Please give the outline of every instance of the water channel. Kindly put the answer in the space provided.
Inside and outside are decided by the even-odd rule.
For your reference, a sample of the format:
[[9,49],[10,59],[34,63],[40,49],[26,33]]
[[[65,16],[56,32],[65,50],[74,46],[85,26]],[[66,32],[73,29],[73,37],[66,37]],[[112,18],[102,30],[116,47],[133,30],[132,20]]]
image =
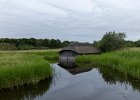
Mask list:
[[140,81],[133,80],[133,79],[122,75],[122,74],[114,70],[110,69],[106,67],[76,67],[75,63],[63,62],[51,64],[54,69],[55,73],[53,78],[44,80],[35,85],[26,85],[20,88],[2,91],[0,91],[0,100],[140,100]]

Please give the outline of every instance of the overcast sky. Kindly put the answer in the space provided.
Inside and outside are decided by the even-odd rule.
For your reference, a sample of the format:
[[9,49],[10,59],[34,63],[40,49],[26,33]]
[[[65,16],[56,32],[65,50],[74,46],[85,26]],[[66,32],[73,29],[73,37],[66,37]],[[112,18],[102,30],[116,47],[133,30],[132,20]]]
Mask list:
[[36,38],[57,38],[63,40],[70,40],[79,41],[86,42],[84,41],[92,42],[92,41],[101,39],[103,34],[104,34],[109,31],[124,32],[127,34],[127,39],[132,40],[136,40],[140,39],[140,0],[0,0],[0,38],[6,38],[4,37],[15,38],[24,38],[22,37],[29,38],[33,37]]

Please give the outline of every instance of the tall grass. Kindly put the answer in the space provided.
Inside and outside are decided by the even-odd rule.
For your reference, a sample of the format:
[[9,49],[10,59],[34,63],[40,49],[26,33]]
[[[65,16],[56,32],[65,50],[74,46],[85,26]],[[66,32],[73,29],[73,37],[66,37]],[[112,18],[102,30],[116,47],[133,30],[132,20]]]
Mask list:
[[52,50],[40,51],[28,52],[26,53],[30,53],[42,56],[44,59],[49,60],[58,60],[59,58],[58,50],[56,49],[57,50]]
[[9,88],[16,86],[27,84],[31,84],[39,82],[41,80],[52,76],[52,70],[48,61],[47,61],[40,56],[36,55],[32,53],[26,52],[27,53],[19,52],[0,52],[0,89]]
[[32,54],[40,56],[46,59],[47,60],[58,60],[59,58],[59,56],[58,51],[61,49],[52,49],[48,50],[26,50],[12,51],[0,51],[0,53],[9,53],[9,54],[13,53],[26,54]]
[[9,53],[9,54],[13,53],[26,54],[34,54],[42,57],[46,59],[47,60],[58,60],[59,58],[59,54],[58,53],[59,49],[52,49],[48,50],[27,50],[21,51],[23,50],[15,51],[0,51],[0,53]]
[[133,48],[129,49],[120,51],[111,52],[107,53],[104,53],[100,55],[85,55],[77,57],[76,60],[79,63],[92,63],[93,66],[93,64],[96,65],[101,65],[110,67],[114,69],[116,69],[121,72],[125,75],[130,75],[135,78],[140,79],[140,48]]

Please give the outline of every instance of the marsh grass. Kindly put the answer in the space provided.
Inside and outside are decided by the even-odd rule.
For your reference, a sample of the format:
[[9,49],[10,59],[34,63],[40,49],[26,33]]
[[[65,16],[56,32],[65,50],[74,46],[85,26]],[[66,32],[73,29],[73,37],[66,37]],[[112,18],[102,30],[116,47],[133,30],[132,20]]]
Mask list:
[[58,51],[61,49],[51,49],[49,50],[26,50],[12,51],[0,51],[0,53],[6,53],[11,54],[12,53],[25,54],[32,54],[40,56],[47,60],[58,60],[59,58],[59,56]]
[[29,53],[32,54],[30,53],[37,55],[38,55],[44,58],[45,59],[50,61],[55,60],[55,61],[59,59],[59,54],[58,53],[59,49],[55,49],[57,50],[51,50],[41,51],[37,51],[27,52],[25,53]]
[[[48,52],[52,52],[50,51],[32,51],[28,52],[30,51],[16,51],[12,52],[12,51],[10,52],[0,52],[0,89],[11,88],[16,86],[20,86],[26,84],[33,84],[39,82],[39,81],[52,76],[52,70],[54,70],[50,67],[50,63],[44,59],[43,58]],[[56,51],[51,51],[54,52]]]
[[140,48],[129,48],[131,49],[120,50],[122,51],[117,51],[106,53],[100,54],[102,55],[86,55],[80,56],[76,58],[76,62],[81,63],[91,63],[95,65],[101,65],[107,67],[107,66],[112,68],[115,69],[116,69],[122,73],[127,76],[127,75],[131,75],[133,78],[140,79]]

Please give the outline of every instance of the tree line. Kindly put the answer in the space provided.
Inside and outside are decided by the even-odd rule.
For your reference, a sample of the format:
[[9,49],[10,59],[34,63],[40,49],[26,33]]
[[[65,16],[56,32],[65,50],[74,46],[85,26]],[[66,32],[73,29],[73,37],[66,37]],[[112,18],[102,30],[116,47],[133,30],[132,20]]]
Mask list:
[[[0,41],[0,50],[25,50],[42,49],[54,49],[66,47],[68,45],[72,42],[74,41],[62,41],[58,39],[37,39],[33,38],[27,39],[28,38],[17,39],[1,38]],[[140,40],[135,41],[125,40],[126,36],[126,34],[122,32],[118,32],[112,31],[114,32],[107,32],[107,33],[103,35],[102,39],[99,41],[95,41],[93,42],[93,46],[97,47],[101,49],[101,51],[105,52],[117,50],[122,49],[126,47],[140,47]]]
[[63,41],[63,42],[58,39],[37,39],[33,38],[27,39],[28,38],[17,39],[1,38],[0,41],[0,50],[25,50],[40,49],[52,49],[61,48],[66,46],[71,42],[67,41]]

